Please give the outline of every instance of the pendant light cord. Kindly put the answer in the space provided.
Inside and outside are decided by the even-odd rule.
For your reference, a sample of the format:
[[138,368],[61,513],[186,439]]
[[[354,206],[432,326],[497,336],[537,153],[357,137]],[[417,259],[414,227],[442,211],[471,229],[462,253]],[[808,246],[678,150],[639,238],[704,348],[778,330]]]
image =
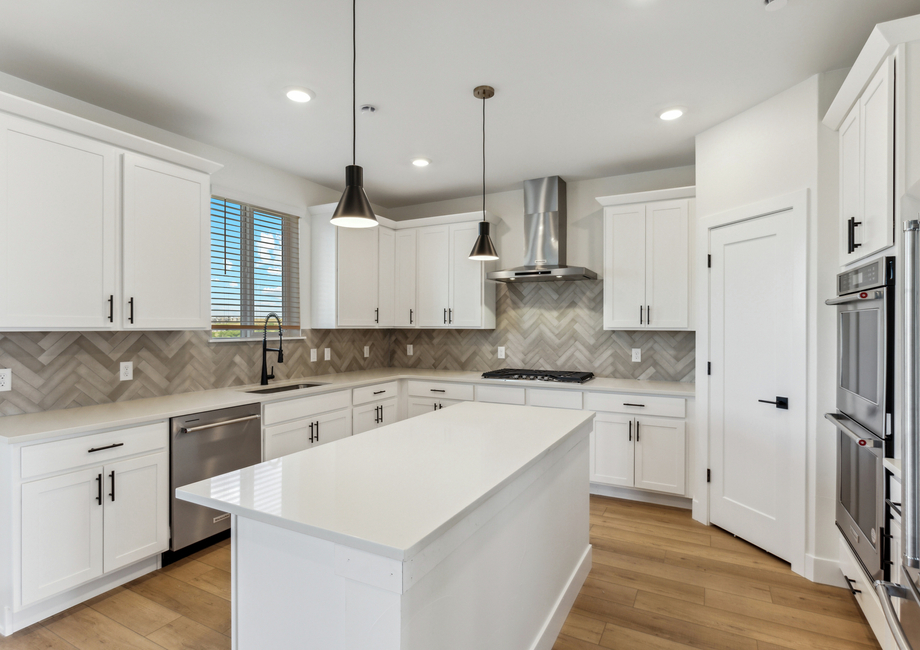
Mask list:
[[483,221],[487,220],[485,211],[486,207],[486,126],[486,97],[483,95],[482,102],[482,109],[483,113],[482,124],[482,163],[483,175],[482,184],[483,190],[482,203]]
[[353,165],[356,165],[356,116],[357,112],[356,97],[356,0],[353,0]]

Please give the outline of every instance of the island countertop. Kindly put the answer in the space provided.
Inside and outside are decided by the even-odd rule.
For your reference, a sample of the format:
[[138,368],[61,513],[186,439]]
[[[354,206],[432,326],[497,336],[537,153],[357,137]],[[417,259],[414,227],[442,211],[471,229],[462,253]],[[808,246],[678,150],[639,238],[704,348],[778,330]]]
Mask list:
[[588,432],[594,412],[467,402],[254,466],[178,488],[178,498],[396,560],[407,561],[463,518],[558,447],[576,444],[581,438],[575,434]]

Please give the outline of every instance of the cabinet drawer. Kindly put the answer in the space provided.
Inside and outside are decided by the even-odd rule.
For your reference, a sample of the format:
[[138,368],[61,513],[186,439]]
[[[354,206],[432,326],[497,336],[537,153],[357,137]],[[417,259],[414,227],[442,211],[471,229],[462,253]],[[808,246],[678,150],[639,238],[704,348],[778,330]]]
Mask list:
[[267,404],[264,407],[264,425],[269,425],[300,418],[310,417],[317,414],[350,406],[350,391],[344,390],[342,391]]
[[533,389],[527,389],[527,405],[535,406],[574,409],[579,410],[583,408],[582,391],[556,390]]
[[686,399],[681,398],[637,396],[608,393],[595,393],[587,392],[585,396],[585,403],[584,408],[587,410],[626,413],[642,415],[673,417],[686,417]]
[[477,386],[476,393],[477,401],[508,404],[524,405],[526,401],[525,388],[501,386]]
[[853,580],[852,588],[860,592],[852,594],[863,612],[867,621],[878,639],[882,648],[893,648],[897,647],[884,615],[881,604],[871,581],[865,573],[844,537],[838,533],[839,545],[839,562],[840,570],[844,577]]
[[409,395],[417,397],[442,397],[447,399],[451,399],[472,401],[474,398],[474,386],[471,384],[453,384],[436,382],[414,381],[408,381],[408,387]]
[[160,450],[165,450],[168,446],[168,423],[163,421],[146,425],[24,447],[21,451],[21,478],[26,478],[69,470],[92,464],[103,464],[115,459]]
[[397,381],[385,383],[353,389],[353,405],[356,406],[369,402],[396,397],[397,393]]

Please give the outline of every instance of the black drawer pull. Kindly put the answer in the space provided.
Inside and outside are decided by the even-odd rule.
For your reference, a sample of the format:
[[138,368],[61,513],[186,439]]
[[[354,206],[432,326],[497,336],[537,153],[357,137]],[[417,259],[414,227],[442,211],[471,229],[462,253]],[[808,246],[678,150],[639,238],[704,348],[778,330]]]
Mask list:
[[445,389],[430,389],[431,392],[447,393]]
[[102,447],[88,449],[88,453],[92,453],[124,446],[124,443],[116,443]]
[[844,576],[845,579],[848,584],[847,586],[853,595],[860,593],[862,593],[861,590],[855,589],[852,585],[856,583],[856,580],[848,578],[845,574]]
[[377,391],[373,392],[373,395],[376,395],[381,394],[386,392],[386,390],[379,390],[381,391]]
[[622,404],[625,406],[635,407],[639,407],[644,408],[645,406],[644,404],[626,403]]

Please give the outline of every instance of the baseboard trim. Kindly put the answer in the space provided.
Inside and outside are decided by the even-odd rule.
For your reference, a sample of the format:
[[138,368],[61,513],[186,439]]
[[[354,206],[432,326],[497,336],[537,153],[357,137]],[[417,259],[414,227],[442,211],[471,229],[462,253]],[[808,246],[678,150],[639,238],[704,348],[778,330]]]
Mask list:
[[805,572],[804,576],[813,582],[846,588],[850,585],[845,584],[838,559],[834,559],[818,557],[811,554],[806,554],[805,561]]
[[692,510],[692,498],[677,496],[637,489],[590,483],[590,493],[596,495],[674,507]]
[[555,644],[567,617],[592,567],[592,546],[588,545],[581,560],[576,567],[565,588],[558,599],[555,607],[545,623],[531,650],[551,650]]

